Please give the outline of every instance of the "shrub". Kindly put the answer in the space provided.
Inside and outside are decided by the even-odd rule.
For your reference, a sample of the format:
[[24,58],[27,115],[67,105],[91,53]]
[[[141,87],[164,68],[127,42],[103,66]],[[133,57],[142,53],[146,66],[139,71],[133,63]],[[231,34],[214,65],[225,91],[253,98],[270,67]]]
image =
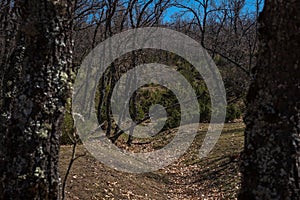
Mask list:
[[234,104],[231,104],[227,106],[226,122],[230,122],[241,117],[241,113],[242,114],[240,109]]

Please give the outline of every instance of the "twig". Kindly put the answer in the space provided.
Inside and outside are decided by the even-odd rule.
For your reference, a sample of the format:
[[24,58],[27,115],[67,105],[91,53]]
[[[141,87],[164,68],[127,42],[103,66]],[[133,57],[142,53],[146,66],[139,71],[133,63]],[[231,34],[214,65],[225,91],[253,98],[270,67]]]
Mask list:
[[76,160],[81,157],[85,156],[87,154],[85,153],[81,155],[76,156],[76,148],[79,141],[79,137],[77,133],[76,134],[76,130],[74,134],[74,139],[70,137],[70,138],[72,141],[72,145],[73,145],[72,149],[72,153],[70,161],[64,178],[62,186],[62,200],[66,199],[65,198],[65,190],[68,177],[74,162]]

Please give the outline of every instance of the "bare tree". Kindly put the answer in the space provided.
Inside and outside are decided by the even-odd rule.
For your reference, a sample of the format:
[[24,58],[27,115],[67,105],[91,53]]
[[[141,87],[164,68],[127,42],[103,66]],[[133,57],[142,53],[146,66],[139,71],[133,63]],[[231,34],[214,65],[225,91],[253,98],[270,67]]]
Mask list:
[[0,3],[0,107],[3,94],[2,93],[2,87],[4,83],[3,82],[5,72],[7,69],[8,65],[8,61],[13,49],[15,44],[16,30],[18,29],[18,25],[15,18],[16,8],[14,5],[14,1],[8,0],[1,0]]
[[58,169],[60,127],[64,113],[64,106],[71,94],[70,91],[72,79],[72,69],[70,64],[72,63],[71,30],[72,2],[67,0],[57,1],[48,1],[32,0],[30,1],[14,1],[18,10],[17,17],[17,22],[20,26],[17,32],[16,42],[16,46],[9,60],[8,70],[5,72],[3,90],[4,91],[3,104],[1,108],[0,127],[0,199],[59,199],[59,187],[60,183]]
[[256,34],[257,23],[256,23],[259,10],[261,10],[262,2],[258,0],[254,9],[246,10],[246,0],[215,1],[213,0],[200,0],[188,2],[178,0],[174,2],[174,6],[180,9],[173,27],[176,30],[180,31],[190,36],[199,41],[202,45],[210,54],[221,71],[225,85],[229,104],[240,102],[245,98],[246,92],[252,77],[251,70],[254,66],[256,62],[257,44],[257,32]]
[[[181,14],[177,15],[180,17],[187,16],[192,19],[187,21],[185,27],[188,27],[189,31],[189,35],[193,37],[199,41],[203,47],[207,49],[211,53],[213,58],[216,56],[220,56],[220,57],[236,67],[241,69],[246,74],[250,75],[253,64],[250,60],[252,60],[254,56],[253,50],[256,50],[255,38],[248,38],[253,36],[253,30],[255,30],[256,18],[251,18],[252,13],[241,12],[245,5],[245,0],[233,0],[226,2],[217,3],[213,0],[197,0],[192,3],[187,3],[180,1],[176,1],[173,5],[181,9]],[[261,3],[257,5],[257,9],[260,9]],[[251,64],[251,67],[247,66]]]
[[299,184],[300,148],[300,100],[299,95],[300,91],[299,82],[300,66],[299,68],[300,46],[300,5],[298,1],[289,0],[285,1],[273,0],[266,0],[264,9],[259,18],[259,29],[260,37],[258,61],[254,70],[254,80],[251,85],[247,97],[247,112],[245,118],[246,127],[245,134],[245,142],[244,151],[242,155],[242,188],[240,192],[239,199],[300,199],[300,188]]
[[[166,10],[171,0],[147,1],[130,0],[120,5],[120,1],[116,1],[116,3],[111,5],[113,8],[108,8],[106,16],[104,33],[108,33],[105,38],[109,37],[114,34],[122,31],[129,28],[138,28],[146,26],[156,26],[160,24],[162,20],[161,19],[163,14]],[[110,65],[110,69],[107,73],[105,79],[103,76],[100,91],[100,98],[98,108],[98,117],[102,117],[99,115],[105,104],[105,117],[107,122],[106,131],[106,135],[111,138],[114,142],[122,132],[116,127],[112,136],[112,127],[111,108],[110,103],[111,97],[115,84],[122,74],[138,65],[138,55],[140,52],[140,50],[129,55],[123,60],[123,64],[120,62],[117,63],[115,62]],[[135,77],[131,77],[126,86],[131,88],[134,83]],[[136,113],[136,97],[133,97],[133,107],[135,111],[132,113]],[[110,88],[109,89],[106,95],[104,93],[106,87]],[[131,142],[131,136],[129,136],[128,144],[132,143]],[[122,72],[119,70],[126,67],[126,70]],[[129,88],[125,88],[125,90],[129,90]],[[130,133],[134,130],[130,129]],[[121,114],[119,121],[122,118]]]

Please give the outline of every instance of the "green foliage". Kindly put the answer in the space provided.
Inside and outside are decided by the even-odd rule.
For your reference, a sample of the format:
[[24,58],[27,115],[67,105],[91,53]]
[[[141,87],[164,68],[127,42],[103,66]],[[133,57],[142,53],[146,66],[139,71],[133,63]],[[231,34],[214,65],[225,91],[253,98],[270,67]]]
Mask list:
[[[173,106],[178,104],[178,102],[175,96],[171,91],[164,87],[156,85],[150,85],[148,86],[142,87],[137,93],[137,113],[135,121],[139,121],[146,117],[146,115],[149,115],[149,110],[153,105],[157,104],[161,105],[166,108],[166,113],[167,111],[168,118],[165,125],[162,130],[164,130],[178,126],[180,121],[180,113],[179,106]],[[131,110],[132,112],[132,107]]]
[[[184,118],[188,116],[181,116],[180,106],[178,100],[171,90],[162,86],[153,84],[147,84],[137,90],[135,95],[131,96],[129,112],[132,119],[136,122],[143,120],[148,116],[151,106],[158,104],[164,107],[167,113],[167,119],[162,131],[177,127],[180,125],[181,118]],[[204,81],[199,73],[192,65],[182,58],[177,55],[170,53],[167,55],[163,51],[160,56],[169,58],[165,61],[168,66],[173,66],[177,71],[181,73],[190,84],[195,92],[197,97],[200,111],[200,122],[209,122],[211,117],[211,105],[209,92]],[[106,104],[109,91],[113,85],[106,83],[102,84],[103,77],[109,79],[108,77],[110,74],[108,70],[102,78],[101,78],[95,98],[95,108],[100,114],[99,122],[100,124],[107,121],[107,117],[106,110],[107,106]],[[68,134],[72,135],[73,127],[73,121],[70,112],[66,112],[63,130],[62,144],[68,144],[70,141]],[[227,106],[227,112],[226,121],[228,122],[241,117],[241,111],[235,103]],[[158,63],[161,61],[155,56],[146,58],[146,63]],[[215,61],[220,65],[223,65],[221,57],[216,57]],[[104,97],[100,97],[100,92],[103,91],[103,87],[105,92]],[[190,112],[192,116],[198,114],[196,110]],[[99,111],[99,105],[100,99],[104,100]],[[135,96],[136,100],[136,104],[134,106],[133,101],[133,96]],[[70,105],[66,108],[70,111]],[[181,102],[187,104],[191,102]],[[126,71],[121,72],[126,74]],[[117,109],[122,110],[122,107]]]
[[231,104],[227,106],[227,109],[226,122],[230,122],[234,120],[235,119],[236,119],[240,118],[242,114],[240,109],[234,104]]

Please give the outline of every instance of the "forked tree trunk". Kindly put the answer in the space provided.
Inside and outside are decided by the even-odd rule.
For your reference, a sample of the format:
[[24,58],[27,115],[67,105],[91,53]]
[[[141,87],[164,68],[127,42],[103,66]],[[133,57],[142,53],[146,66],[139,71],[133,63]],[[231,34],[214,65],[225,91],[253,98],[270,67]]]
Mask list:
[[64,114],[64,105],[70,96],[71,76],[71,48],[70,31],[71,1],[65,0],[17,0],[16,4],[19,8],[17,13],[20,25],[17,38],[17,46],[10,60],[9,69],[5,72],[4,93],[3,105],[1,106],[0,127],[0,199],[59,199],[59,180],[58,167],[60,124]]
[[244,151],[242,155],[242,187],[239,195],[239,199],[258,199],[262,200],[277,199],[300,199],[300,187],[299,183],[300,169],[300,84],[300,0],[266,0],[264,9],[259,18],[260,30],[260,42],[258,62],[255,71],[254,81],[251,85],[247,98],[247,112],[245,118],[246,127],[245,134],[245,144]]

